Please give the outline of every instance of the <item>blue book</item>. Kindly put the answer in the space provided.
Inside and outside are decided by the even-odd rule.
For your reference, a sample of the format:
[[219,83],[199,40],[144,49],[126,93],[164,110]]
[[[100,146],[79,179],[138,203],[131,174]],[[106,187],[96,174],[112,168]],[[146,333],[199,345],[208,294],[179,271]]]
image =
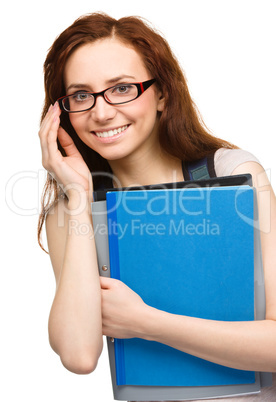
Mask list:
[[[190,316],[213,320],[232,321],[254,321],[254,190],[248,186],[229,186],[231,187],[194,188],[149,190],[118,192],[107,192],[106,197],[110,266],[110,276],[121,280],[141,296],[146,304],[170,313]],[[195,357],[160,343],[136,338],[132,339],[115,339],[116,385],[184,387],[205,386],[219,386],[239,384],[251,384],[255,382],[255,372],[232,369]]]

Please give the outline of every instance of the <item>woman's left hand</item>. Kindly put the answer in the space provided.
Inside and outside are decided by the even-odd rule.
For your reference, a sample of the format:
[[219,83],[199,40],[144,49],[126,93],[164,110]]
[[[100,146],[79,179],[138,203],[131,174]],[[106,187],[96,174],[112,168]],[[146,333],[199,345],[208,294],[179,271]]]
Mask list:
[[105,277],[101,277],[100,280],[102,292],[102,321],[103,333],[104,335],[116,338],[124,338],[143,337],[143,329],[145,320],[145,316],[148,306],[143,301],[140,296],[122,282],[118,280]]

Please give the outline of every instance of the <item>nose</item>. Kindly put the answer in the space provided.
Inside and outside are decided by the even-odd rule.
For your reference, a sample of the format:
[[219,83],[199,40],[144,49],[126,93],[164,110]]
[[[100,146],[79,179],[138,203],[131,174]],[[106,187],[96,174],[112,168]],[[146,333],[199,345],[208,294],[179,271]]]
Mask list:
[[110,120],[111,120],[115,117],[116,113],[116,109],[117,108],[112,105],[108,104],[102,96],[100,96],[96,99],[94,107],[91,110],[91,116],[95,121],[100,122],[104,122]]

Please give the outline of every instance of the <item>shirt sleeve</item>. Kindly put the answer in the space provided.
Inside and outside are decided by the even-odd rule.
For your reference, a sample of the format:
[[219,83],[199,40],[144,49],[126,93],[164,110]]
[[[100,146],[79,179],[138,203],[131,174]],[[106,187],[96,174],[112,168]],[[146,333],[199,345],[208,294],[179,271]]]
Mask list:
[[219,177],[226,176],[230,176],[237,167],[243,163],[248,162],[255,162],[260,164],[260,161],[251,153],[241,149],[233,149],[221,148],[216,151],[214,158],[214,163],[216,174]]

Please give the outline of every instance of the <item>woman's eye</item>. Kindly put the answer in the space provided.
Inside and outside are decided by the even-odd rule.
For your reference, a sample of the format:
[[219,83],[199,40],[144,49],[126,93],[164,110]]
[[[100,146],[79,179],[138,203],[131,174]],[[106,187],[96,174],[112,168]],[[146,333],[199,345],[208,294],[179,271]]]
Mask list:
[[119,94],[123,94],[123,95],[127,93],[131,90],[132,85],[121,85],[116,87],[115,86],[113,93]]
[[74,101],[78,102],[82,102],[88,100],[90,98],[90,94],[86,93],[77,93],[72,96],[74,100]]

